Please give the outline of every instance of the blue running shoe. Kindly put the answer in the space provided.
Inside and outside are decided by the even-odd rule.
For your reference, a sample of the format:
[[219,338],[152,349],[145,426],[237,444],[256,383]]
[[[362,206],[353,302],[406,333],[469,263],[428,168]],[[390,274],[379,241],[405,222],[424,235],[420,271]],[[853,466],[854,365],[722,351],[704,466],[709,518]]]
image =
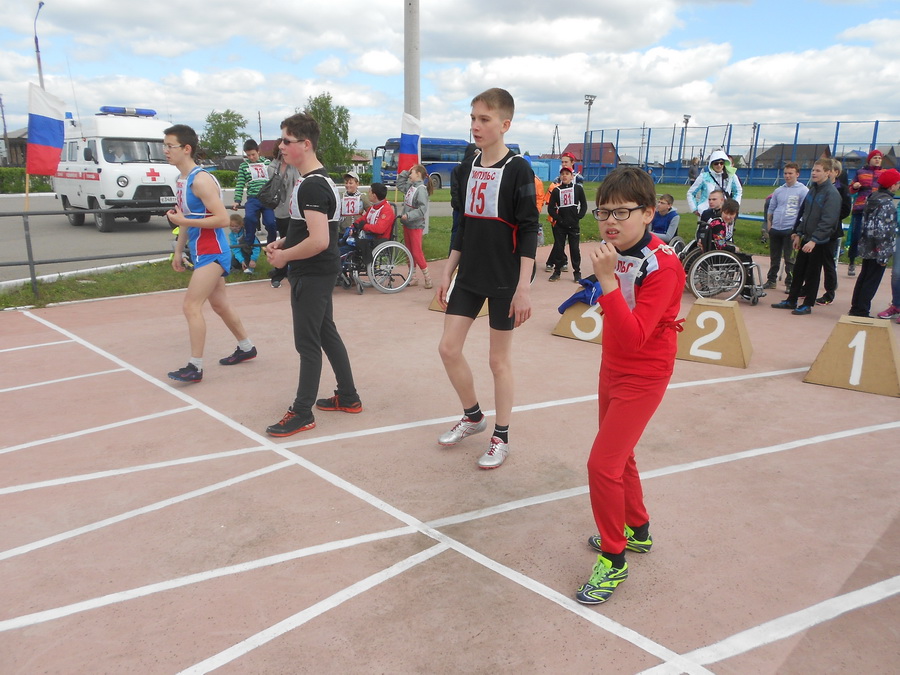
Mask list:
[[189,362],[186,366],[176,371],[169,372],[168,377],[179,382],[190,383],[200,382],[203,377],[203,372]]

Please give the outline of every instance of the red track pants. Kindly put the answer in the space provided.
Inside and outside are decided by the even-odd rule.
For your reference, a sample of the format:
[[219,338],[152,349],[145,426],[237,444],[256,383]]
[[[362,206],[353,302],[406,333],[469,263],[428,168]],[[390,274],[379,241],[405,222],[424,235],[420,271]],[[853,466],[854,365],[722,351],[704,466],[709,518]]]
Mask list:
[[649,421],[661,402],[670,378],[649,378],[643,375],[628,375],[610,372],[601,366],[599,382],[599,429],[591,450],[587,465],[591,503],[596,523],[600,533],[604,552],[616,554],[625,551],[624,526],[637,527],[649,522],[649,516],[644,505],[642,488],[635,460],[634,449]]

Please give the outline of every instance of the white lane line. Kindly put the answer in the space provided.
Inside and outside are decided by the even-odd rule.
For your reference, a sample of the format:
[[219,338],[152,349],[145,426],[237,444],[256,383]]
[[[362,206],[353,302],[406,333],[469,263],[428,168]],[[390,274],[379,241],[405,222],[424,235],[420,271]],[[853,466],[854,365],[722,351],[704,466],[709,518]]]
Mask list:
[[[877,603],[900,593],[900,576],[896,576],[864,588],[831,598],[793,613],[782,616],[733,635],[714,644],[691,651],[683,656],[702,664],[709,664],[719,662],[784,639],[847,613]],[[666,663],[644,671],[648,675],[675,675],[680,672],[678,664]]]
[[715,465],[781,452],[806,446],[819,444],[865,434],[891,430],[900,428],[900,421],[895,421],[824,434],[774,445],[686,463],[648,471],[640,474],[642,479],[674,474]]
[[[355,431],[303,439],[280,444],[281,448],[294,448],[394,432],[441,424],[455,423],[459,418],[459,414],[448,417],[434,418]],[[703,386],[786,375],[808,371],[807,367],[738,375],[726,377],[675,383],[671,383],[667,388],[676,389]],[[512,412],[521,412],[589,402],[597,400],[597,393],[587,395],[514,406]],[[496,415],[494,410],[487,410],[483,413],[488,416]]]
[[50,487],[54,487],[98,479],[123,476],[133,473],[190,464],[207,461],[211,461],[262,452],[270,452],[269,448],[257,447],[248,448],[183,458],[111,470],[102,471],[12,486],[0,489],[0,496],[10,494]]
[[41,343],[16,347],[0,349],[0,354],[17,351],[52,346],[71,343],[74,341],[66,339],[68,340],[62,340],[44,343]]
[[217,654],[182,671],[185,675],[197,675],[210,672],[239,658],[251,651],[333,609],[361,594],[426,561],[446,550],[447,546],[443,544],[437,544],[343,589],[329,597]]
[[28,442],[0,449],[0,455],[59,441],[65,440],[130,425],[196,409],[193,405],[167,410],[94,427],[77,431]]
[[22,628],[66,617],[75,614],[203,582],[222,577],[254,570],[319,554],[326,553],[358,545],[415,533],[415,528],[403,527],[340,540],[333,541],[259,559],[176,578],[102,596],[64,606],[0,621],[0,632]]
[[42,381],[8,388],[0,389],[0,394],[37,387],[56,384],[87,378],[110,374],[123,371],[123,368],[117,368],[108,370],[89,373],[51,380]]
[[18,547],[0,553],[0,561],[8,559],[48,546],[139,516],[225,488],[294,465],[289,461],[284,461],[255,471],[242,474],[214,484],[108,518]]
[[607,617],[596,609],[582,605],[573,599],[537,581],[490,558],[479,552],[442,534],[441,539],[446,539],[453,549],[477,563],[580,617],[605,631],[626,641],[646,652],[668,662],[677,663],[684,673],[708,675],[713,675],[689,657],[680,655],[632,629]]
[[[851,437],[864,434],[888,431],[900,428],[900,421],[892,422],[844,430],[791,441],[780,444],[712,457],[692,462],[663,467],[640,473],[641,481],[766,455]],[[518,509],[584,495],[588,493],[587,485],[508,502],[468,512],[453,515],[427,522],[428,526],[438,528],[488,517]]]

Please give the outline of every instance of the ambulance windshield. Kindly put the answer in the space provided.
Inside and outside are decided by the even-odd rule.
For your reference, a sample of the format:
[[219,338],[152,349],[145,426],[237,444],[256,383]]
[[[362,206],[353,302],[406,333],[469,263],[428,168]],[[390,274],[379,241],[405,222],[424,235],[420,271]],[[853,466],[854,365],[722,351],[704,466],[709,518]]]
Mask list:
[[167,163],[163,150],[163,143],[161,139],[134,139],[104,138],[101,143],[103,155],[106,161],[110,163],[127,163],[131,162],[148,163]]

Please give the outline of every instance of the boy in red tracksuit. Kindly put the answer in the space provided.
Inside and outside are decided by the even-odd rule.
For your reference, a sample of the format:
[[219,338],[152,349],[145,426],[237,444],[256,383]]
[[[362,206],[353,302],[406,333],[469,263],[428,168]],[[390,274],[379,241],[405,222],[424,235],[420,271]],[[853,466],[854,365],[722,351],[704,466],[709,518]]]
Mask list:
[[649,532],[649,515],[644,505],[642,488],[633,450],[662,399],[673,371],[680,321],[676,321],[685,280],[684,270],[674,251],[648,230],[655,212],[656,194],[652,178],[636,167],[614,169],[599,187],[594,213],[602,240],[590,253],[593,270],[604,294],[598,300],[605,318],[599,384],[599,427],[587,464],[592,509],[600,534],[589,538],[588,543],[600,553],[589,580],[576,591],[576,599],[585,605],[605,602],[628,575],[625,549],[646,554],[653,544]]

